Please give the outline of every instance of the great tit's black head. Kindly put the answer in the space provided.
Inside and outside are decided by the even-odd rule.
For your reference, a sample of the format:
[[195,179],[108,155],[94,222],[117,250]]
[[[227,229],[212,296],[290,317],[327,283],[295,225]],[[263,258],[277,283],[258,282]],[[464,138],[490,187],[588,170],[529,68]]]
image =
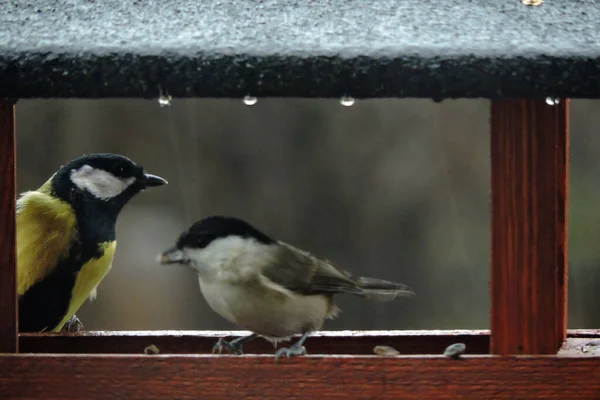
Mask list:
[[76,198],[110,204],[118,209],[122,207],[136,194],[148,187],[164,185],[167,181],[157,176],[145,173],[143,167],[135,163],[125,156],[107,153],[100,153],[82,156],[72,160],[58,170],[51,180],[52,188],[56,195],[66,201],[72,203]]
[[217,259],[222,255],[226,256],[232,252],[242,250],[252,250],[261,245],[271,245],[277,242],[247,222],[235,217],[217,216],[211,216],[196,222],[179,236],[175,246],[162,253],[159,257],[159,262],[163,264],[179,263],[184,264],[194,261],[194,257],[205,259]]

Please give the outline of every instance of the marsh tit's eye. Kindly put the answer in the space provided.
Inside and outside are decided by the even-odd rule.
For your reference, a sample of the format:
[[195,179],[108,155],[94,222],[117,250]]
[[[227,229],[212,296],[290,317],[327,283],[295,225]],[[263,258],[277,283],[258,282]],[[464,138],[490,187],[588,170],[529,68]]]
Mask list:
[[203,234],[196,238],[195,245],[198,248],[204,248],[210,244],[214,239],[215,238],[213,235]]

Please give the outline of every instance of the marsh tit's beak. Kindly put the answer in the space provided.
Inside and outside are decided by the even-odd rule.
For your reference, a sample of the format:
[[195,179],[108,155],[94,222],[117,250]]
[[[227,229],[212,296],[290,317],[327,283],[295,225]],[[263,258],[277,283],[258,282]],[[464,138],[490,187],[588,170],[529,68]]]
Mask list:
[[158,263],[165,265],[166,264],[174,264],[176,263],[185,264],[189,262],[189,260],[185,259],[182,251],[174,247],[167,250],[160,254],[157,258]]

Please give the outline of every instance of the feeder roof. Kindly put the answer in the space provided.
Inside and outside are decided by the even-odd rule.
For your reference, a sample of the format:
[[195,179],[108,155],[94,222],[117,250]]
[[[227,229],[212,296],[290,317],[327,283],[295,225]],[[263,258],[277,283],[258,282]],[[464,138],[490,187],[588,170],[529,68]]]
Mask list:
[[255,96],[337,97],[348,95],[355,97],[419,97],[434,98],[565,97],[600,98],[600,0],[546,0],[541,6],[525,6],[518,0],[487,1],[477,0],[115,0],[0,0],[0,97],[43,98],[157,97],[161,91],[176,97],[241,97],[248,94]]

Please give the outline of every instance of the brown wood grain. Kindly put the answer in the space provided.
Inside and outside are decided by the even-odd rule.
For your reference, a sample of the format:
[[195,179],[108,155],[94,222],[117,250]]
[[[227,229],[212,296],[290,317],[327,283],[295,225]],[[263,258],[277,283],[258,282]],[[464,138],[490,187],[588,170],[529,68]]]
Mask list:
[[338,399],[342,398],[367,399],[594,399],[600,398],[600,380],[592,378],[600,375],[600,363],[598,358],[576,358],[549,356],[492,357],[488,356],[474,356],[456,360],[441,357],[398,357],[352,356],[324,357],[312,356],[281,360],[276,365],[272,356],[162,356],[18,355],[0,356],[0,392],[2,399],[83,399],[87,400],[104,399],[150,400],[155,399],[202,400],[215,399]]
[[16,171],[15,166],[16,160],[14,118],[14,106],[8,101],[0,98],[0,353],[16,353],[18,348],[17,333],[16,272],[16,223],[15,219],[16,183]]
[[[158,347],[162,354],[207,354],[220,337],[232,338],[249,333],[242,331],[159,331],[119,332],[108,332],[58,333],[20,334],[20,353],[77,353],[100,354],[112,353],[129,354],[141,354],[147,346],[152,344]],[[309,354],[359,354],[368,355],[373,354],[373,348],[378,345],[392,346],[403,354],[441,354],[446,347],[454,343],[465,343],[469,354],[489,354],[489,331],[444,330],[442,331],[326,331],[314,333],[305,344]],[[271,344],[262,339],[258,339],[243,346],[245,354],[273,354],[275,350]]]
[[559,105],[547,105],[544,99],[492,100],[491,111],[492,220],[491,323],[491,352],[495,354],[555,354],[565,338],[567,307],[567,210],[569,110],[568,100],[560,99]]

